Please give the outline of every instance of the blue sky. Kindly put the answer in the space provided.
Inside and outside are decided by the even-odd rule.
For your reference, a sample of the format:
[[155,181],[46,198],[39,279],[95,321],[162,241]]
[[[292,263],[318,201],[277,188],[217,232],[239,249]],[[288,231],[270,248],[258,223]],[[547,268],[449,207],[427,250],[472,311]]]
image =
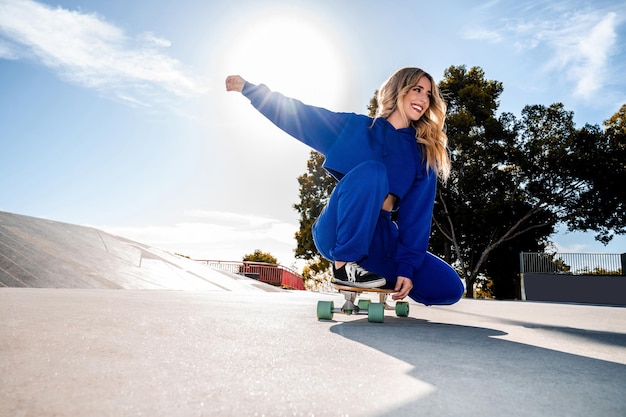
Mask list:
[[[283,265],[292,265],[298,217],[292,206],[298,201],[297,177],[305,171],[309,149],[282,133],[256,113],[242,96],[224,91],[225,75],[236,74],[312,104],[335,110],[364,113],[372,93],[392,72],[403,66],[420,66],[439,80],[449,65],[481,66],[487,78],[503,82],[500,110],[519,115],[524,105],[562,103],[575,114],[576,125],[600,124],[626,103],[626,1],[468,1],[284,0],[165,1],[161,0],[56,1],[0,0],[0,210],[89,226],[195,258],[237,260],[257,248],[274,254]],[[553,237],[556,247],[565,252],[625,252],[626,238],[618,237],[606,248],[593,240],[593,234],[561,233]]]

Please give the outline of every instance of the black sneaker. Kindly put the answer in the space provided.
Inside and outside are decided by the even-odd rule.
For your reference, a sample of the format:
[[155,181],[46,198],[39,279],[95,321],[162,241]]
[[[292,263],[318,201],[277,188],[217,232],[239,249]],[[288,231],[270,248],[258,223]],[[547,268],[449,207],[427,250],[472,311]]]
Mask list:
[[345,265],[337,269],[333,264],[333,283],[348,286],[360,288],[376,288],[384,286],[387,283],[385,279],[373,273],[366,270],[355,262],[347,262]]

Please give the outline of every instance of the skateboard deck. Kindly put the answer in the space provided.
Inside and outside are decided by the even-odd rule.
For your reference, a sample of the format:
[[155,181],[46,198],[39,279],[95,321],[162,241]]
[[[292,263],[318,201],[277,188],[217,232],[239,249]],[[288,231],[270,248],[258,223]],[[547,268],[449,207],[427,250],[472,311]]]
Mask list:
[[389,294],[397,292],[393,289],[381,288],[363,288],[347,286],[333,283],[332,286],[340,291],[347,291],[360,293],[367,292],[372,293]]
[[[345,301],[341,308],[334,308],[334,301],[318,301],[317,308],[317,316],[319,320],[332,320],[335,313],[349,315],[358,314],[367,315],[370,322],[384,323],[384,310],[395,310],[397,317],[407,317],[409,314],[409,303],[402,301],[397,301],[394,307],[389,306],[386,302],[389,295],[396,292],[395,290],[382,288],[360,288],[347,286],[336,284],[332,284],[339,292],[344,295]],[[356,299],[365,292],[379,295],[379,303],[374,303],[367,299]]]

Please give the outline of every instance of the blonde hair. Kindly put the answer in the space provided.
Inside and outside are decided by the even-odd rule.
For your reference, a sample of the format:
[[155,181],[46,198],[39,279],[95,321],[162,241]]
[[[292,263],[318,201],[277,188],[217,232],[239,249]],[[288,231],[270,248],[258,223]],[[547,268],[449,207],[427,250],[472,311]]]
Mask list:
[[429,107],[419,120],[409,122],[416,129],[416,139],[418,143],[423,145],[427,167],[434,170],[442,181],[446,181],[450,173],[450,159],[447,146],[448,139],[444,130],[447,107],[439,89],[431,75],[418,68],[402,68],[394,73],[389,79],[384,82],[378,93],[377,99],[378,103],[377,107],[376,118],[387,118],[398,109],[403,117],[408,120],[401,104],[403,99],[410,90],[416,86],[421,78],[425,77],[430,81],[432,88]]

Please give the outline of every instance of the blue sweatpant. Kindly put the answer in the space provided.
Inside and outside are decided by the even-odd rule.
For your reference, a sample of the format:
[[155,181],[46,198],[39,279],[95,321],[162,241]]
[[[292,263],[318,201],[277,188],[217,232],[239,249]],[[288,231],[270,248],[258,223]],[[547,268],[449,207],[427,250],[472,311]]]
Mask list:
[[[387,279],[387,287],[393,288],[397,280],[395,257],[398,241],[398,227],[391,219],[391,213],[381,210],[382,204],[389,191],[387,172],[384,164],[374,161],[366,161],[354,168],[343,177],[332,192],[328,203],[313,226],[313,236],[317,248],[324,257],[331,261],[350,261],[357,262],[366,269]],[[464,287],[457,273],[445,261],[427,252],[420,269],[411,277],[413,288],[409,295],[413,300],[428,305],[446,305],[456,303],[464,293]]]

